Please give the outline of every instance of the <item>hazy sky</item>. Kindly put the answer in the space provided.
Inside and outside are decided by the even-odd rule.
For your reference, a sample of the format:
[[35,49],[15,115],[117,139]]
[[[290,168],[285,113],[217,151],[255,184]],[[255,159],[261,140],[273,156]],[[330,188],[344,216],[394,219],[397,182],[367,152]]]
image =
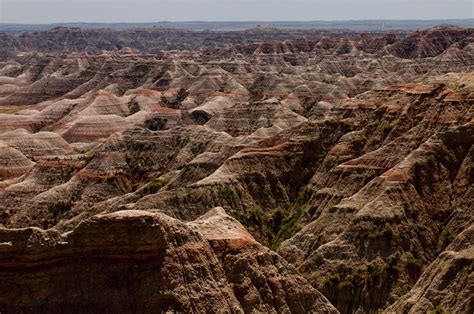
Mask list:
[[168,21],[233,21],[237,20],[246,21],[263,21],[292,20],[296,21],[315,20],[380,19],[429,19],[474,18],[474,0],[159,0],[153,1],[115,0],[0,0],[0,22],[9,23],[43,23],[66,22],[145,22]]

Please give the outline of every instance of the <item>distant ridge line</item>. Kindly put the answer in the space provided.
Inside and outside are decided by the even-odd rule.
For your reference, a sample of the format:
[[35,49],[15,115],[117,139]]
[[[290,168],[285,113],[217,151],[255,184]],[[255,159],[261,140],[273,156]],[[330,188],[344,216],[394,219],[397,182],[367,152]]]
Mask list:
[[284,29],[346,29],[356,31],[382,31],[381,25],[383,24],[383,31],[398,30],[408,30],[425,29],[440,25],[449,25],[474,28],[474,18],[469,19],[414,20],[352,20],[330,21],[222,21],[193,21],[177,22],[165,21],[145,23],[98,23],[77,22],[45,24],[30,24],[0,23],[0,32],[8,33],[18,35],[25,32],[38,31],[46,31],[58,27],[79,27],[83,29],[95,29],[100,28],[123,29],[153,27],[157,27],[196,30],[229,31],[237,31],[260,27],[268,27]]

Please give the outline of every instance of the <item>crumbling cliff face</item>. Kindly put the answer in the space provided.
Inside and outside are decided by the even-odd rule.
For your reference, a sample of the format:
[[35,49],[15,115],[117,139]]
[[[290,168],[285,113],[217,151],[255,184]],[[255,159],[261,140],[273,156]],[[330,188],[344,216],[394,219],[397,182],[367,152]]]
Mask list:
[[[417,32],[379,35],[336,32],[320,33],[316,39],[300,38],[301,33],[264,33],[274,41],[228,43],[228,33],[215,44],[191,42],[203,49],[151,51],[127,49],[85,53],[82,46],[63,47],[64,30],[25,35],[17,40],[24,42],[0,66],[0,273],[0,311],[5,313],[26,311],[57,312],[81,307],[89,311],[274,312],[296,313],[319,312],[363,313],[471,312],[473,197],[472,163],[474,82],[472,30],[446,27]],[[36,41],[44,35],[58,43],[46,54]],[[115,30],[108,40],[117,42]],[[166,36],[179,36],[171,30]]]

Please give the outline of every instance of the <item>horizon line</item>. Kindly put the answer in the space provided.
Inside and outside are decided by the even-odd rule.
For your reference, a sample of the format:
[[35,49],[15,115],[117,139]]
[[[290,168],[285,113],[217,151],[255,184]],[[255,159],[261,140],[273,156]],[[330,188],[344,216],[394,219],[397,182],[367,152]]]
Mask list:
[[33,23],[15,22],[0,22],[0,25],[10,24],[21,25],[42,25],[65,24],[142,24],[165,23],[270,23],[274,22],[281,23],[287,22],[288,23],[300,23],[323,22],[364,22],[387,21],[401,22],[404,21],[421,21],[425,22],[436,21],[467,21],[471,20],[474,21],[474,18],[456,18],[434,19],[342,19],[320,20],[322,19],[314,20],[181,20],[167,20],[157,21],[135,22],[126,22],[122,21],[118,22],[108,22],[92,21],[88,22],[78,21],[56,22]]

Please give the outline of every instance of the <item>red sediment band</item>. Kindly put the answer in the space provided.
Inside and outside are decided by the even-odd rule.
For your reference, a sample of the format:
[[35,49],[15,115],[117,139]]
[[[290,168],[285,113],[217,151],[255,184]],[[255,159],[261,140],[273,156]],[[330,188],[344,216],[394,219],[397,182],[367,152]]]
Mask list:
[[137,95],[151,95],[162,94],[159,91],[155,90],[136,90],[135,92],[134,90],[132,94]]
[[83,166],[82,162],[74,161],[76,162],[61,161],[41,160],[39,161],[38,161],[35,167],[40,168],[67,168],[72,167],[76,169],[79,169],[83,167]]
[[116,171],[104,171],[88,169],[83,169],[77,173],[76,176],[85,178],[100,179],[107,179],[116,175]]
[[[450,91],[444,96],[443,101],[448,101],[459,102],[464,100],[467,99],[470,95],[463,94],[457,93],[453,91]],[[474,96],[473,94],[472,96]]]
[[407,84],[396,84],[388,86],[387,89],[402,90],[414,92],[419,93],[429,93],[433,92],[436,88],[437,87],[417,84],[415,83],[409,83]]
[[263,148],[255,147],[251,147],[245,148],[240,151],[242,153],[262,152],[268,152],[283,151],[287,149],[290,146],[287,141],[283,143],[270,147]]

